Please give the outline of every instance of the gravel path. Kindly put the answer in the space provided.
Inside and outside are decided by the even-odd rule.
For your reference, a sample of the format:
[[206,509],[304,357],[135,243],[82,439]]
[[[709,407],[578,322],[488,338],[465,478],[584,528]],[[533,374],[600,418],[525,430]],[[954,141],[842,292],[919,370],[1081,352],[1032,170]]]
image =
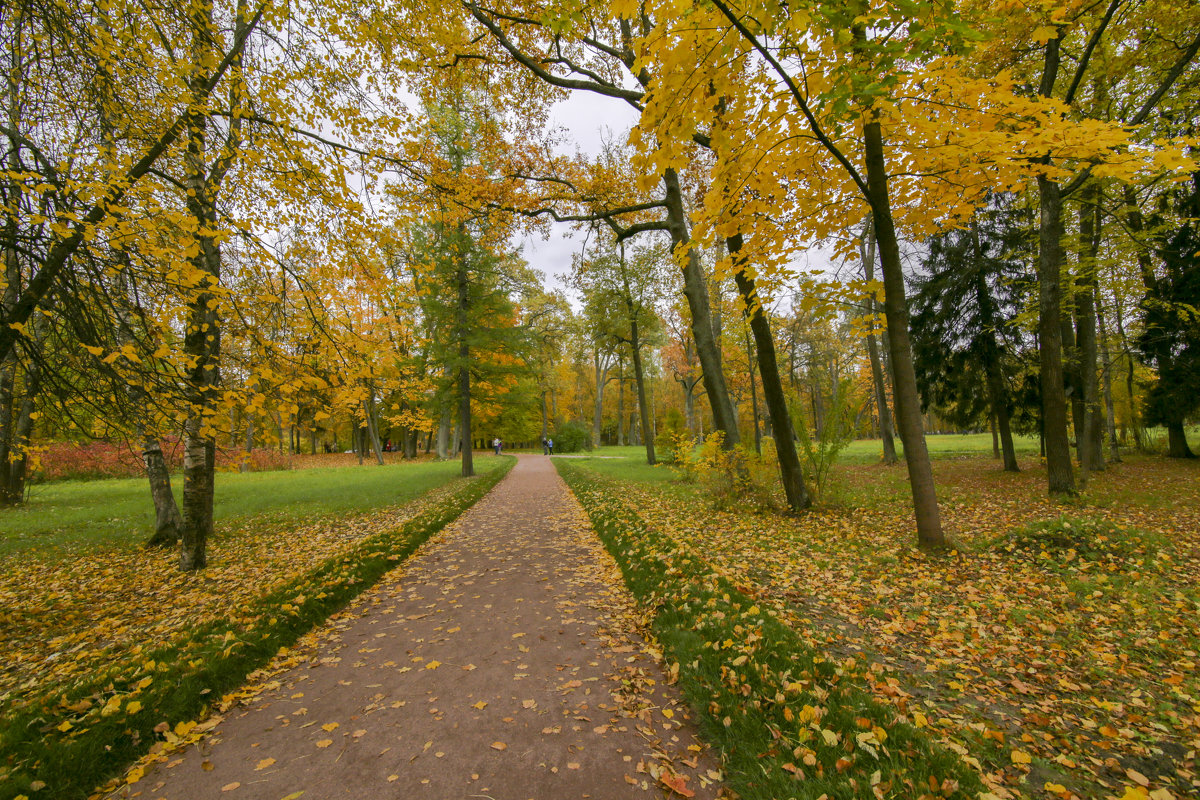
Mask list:
[[139,767],[143,777],[109,796],[197,800],[201,798],[276,800],[355,798],[546,800],[721,796],[715,759],[694,739],[688,711],[636,632],[637,610],[578,504],[543,455],[521,455],[515,468],[493,491],[352,606],[273,663],[199,739],[194,732],[172,752],[161,751]]

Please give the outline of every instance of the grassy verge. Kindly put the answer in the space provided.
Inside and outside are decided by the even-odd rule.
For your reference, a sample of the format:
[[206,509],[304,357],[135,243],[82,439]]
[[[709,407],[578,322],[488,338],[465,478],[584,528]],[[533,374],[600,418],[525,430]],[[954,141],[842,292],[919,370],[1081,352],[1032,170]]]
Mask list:
[[[454,478],[461,469],[458,461],[408,463],[252,473],[217,473],[214,514],[218,530],[236,521],[261,516],[265,522],[288,523],[318,515],[329,515],[404,503]],[[0,556],[24,553],[36,549],[41,556],[54,551],[63,556],[76,555],[98,547],[127,547],[148,539],[153,530],[153,509],[145,479],[111,479],[92,481],[66,481],[30,487],[29,503],[22,507],[0,510]],[[173,481],[177,496],[182,490],[182,480]],[[481,462],[494,457],[478,457]],[[487,470],[486,462],[478,469]]]
[[253,602],[237,619],[210,620],[167,645],[145,647],[66,690],[52,692],[13,711],[0,722],[0,799],[7,800],[24,794],[65,799],[87,797],[96,786],[147,751],[159,738],[156,729],[192,720],[274,655],[372,585],[429,538],[481,498],[505,475],[515,460],[506,459],[489,473],[463,483],[406,525],[368,537]]
[[806,644],[797,634],[730,581],[712,571],[705,562],[643,523],[634,512],[611,496],[587,471],[562,460],[555,464],[584,507],[603,542],[616,559],[634,596],[653,611],[653,628],[669,660],[679,664],[679,685],[700,719],[702,734],[723,752],[728,783],[745,800],[781,800],[788,798],[974,797],[983,791],[979,776],[954,755],[933,743],[903,713],[872,698],[865,683],[877,679],[860,661],[833,662]]

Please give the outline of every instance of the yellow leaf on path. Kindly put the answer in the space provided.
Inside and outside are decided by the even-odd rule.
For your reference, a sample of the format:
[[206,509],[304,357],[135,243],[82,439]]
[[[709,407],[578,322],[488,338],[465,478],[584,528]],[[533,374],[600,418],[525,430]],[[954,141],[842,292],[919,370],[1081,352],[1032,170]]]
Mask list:
[[478,701],[477,703],[473,704],[472,708],[473,707],[479,710],[483,709],[489,704],[485,701]]
[[232,782],[225,785],[221,788],[221,791],[224,792],[235,790],[241,786],[240,782]]
[[285,796],[280,800],[297,800],[306,792],[303,790],[299,790],[301,791],[294,792]]
[[1125,791],[1119,800],[1146,800],[1149,796],[1145,790],[1139,786],[1130,786],[1125,788]]
[[674,712],[671,708],[666,708],[661,711],[664,717],[670,718],[674,718]]
[[497,741],[492,743],[491,746],[494,750],[502,751],[507,749],[507,745],[505,743]]
[[526,700],[522,701],[522,707],[525,709],[531,709],[536,708],[537,704],[535,700],[531,699]]
[[1031,756],[1026,752],[1021,750],[1013,750],[1010,755],[1012,763],[1017,764],[1030,764],[1032,760]]
[[394,774],[387,776],[387,781],[390,782],[394,782],[398,779],[399,775]]
[[465,671],[472,671],[476,669],[476,666],[473,664],[468,664],[461,667]]
[[261,760],[257,762],[255,769],[260,770],[265,769],[275,764],[276,760],[273,758],[268,757]]
[[316,747],[321,748],[325,748],[329,747],[332,743],[332,739],[324,739],[316,742]]
[[196,727],[196,723],[191,721],[182,721],[177,723],[174,729],[174,733],[178,736],[182,738],[192,731],[192,729]]
[[323,730],[327,732],[331,732],[337,728],[338,728],[340,723],[336,722],[330,722],[332,723],[327,723],[321,726]]
[[425,665],[425,669],[430,670],[438,668],[441,664],[441,662],[436,660],[432,660]]
[[577,770],[581,767],[580,763],[576,762],[568,762],[567,768],[571,770]]
[[[144,768],[139,766],[130,770],[126,777],[126,784],[133,784],[141,780],[144,775]],[[30,788],[34,788],[32,784]]]

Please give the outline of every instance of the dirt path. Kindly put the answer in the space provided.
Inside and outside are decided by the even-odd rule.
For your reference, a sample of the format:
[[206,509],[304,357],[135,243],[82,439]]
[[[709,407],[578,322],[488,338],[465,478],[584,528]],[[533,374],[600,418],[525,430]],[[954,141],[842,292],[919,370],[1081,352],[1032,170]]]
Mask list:
[[634,606],[580,508],[545,456],[521,456],[513,471],[492,492],[348,610],[308,637],[201,738],[175,753],[160,752],[141,778],[110,796],[197,800],[201,798],[276,800],[355,798],[542,800],[646,798],[664,795],[670,783],[702,799],[719,797],[715,761],[694,739],[686,708],[633,630]]

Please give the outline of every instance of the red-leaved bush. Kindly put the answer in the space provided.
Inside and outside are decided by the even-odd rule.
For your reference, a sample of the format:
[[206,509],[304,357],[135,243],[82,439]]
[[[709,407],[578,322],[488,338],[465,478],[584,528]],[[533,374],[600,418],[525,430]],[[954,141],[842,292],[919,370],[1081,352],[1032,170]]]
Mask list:
[[[145,476],[141,451],[123,442],[93,441],[88,443],[54,442],[37,446],[31,460],[31,480],[37,482]],[[245,463],[250,471],[271,471],[291,468],[289,456],[273,448],[257,449],[248,454],[240,450],[217,449],[217,470],[236,471]],[[161,440],[161,444],[169,469],[174,473],[182,469],[183,451],[182,444],[177,438]]]

